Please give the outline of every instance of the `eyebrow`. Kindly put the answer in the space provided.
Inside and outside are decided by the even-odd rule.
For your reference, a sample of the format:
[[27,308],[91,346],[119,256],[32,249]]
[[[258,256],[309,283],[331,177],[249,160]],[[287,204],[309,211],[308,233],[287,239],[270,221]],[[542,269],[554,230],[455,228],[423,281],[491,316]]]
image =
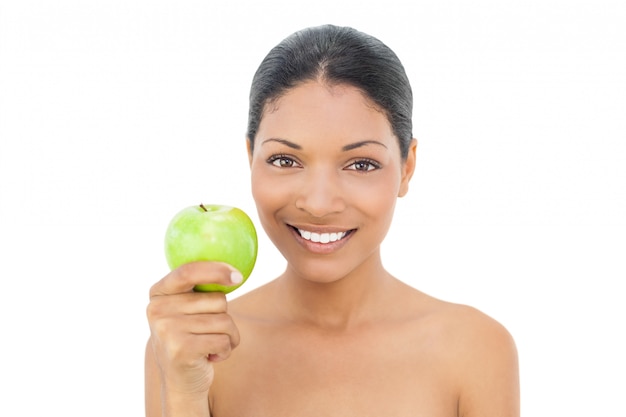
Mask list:
[[263,141],[262,144],[263,145],[268,142],[272,142],[272,141],[280,143],[297,150],[301,150],[302,148],[301,146],[285,139],[275,138],[270,138]]
[[346,145],[342,147],[342,151],[347,151],[371,144],[374,144],[379,145],[385,148],[387,148],[387,147],[384,143],[374,140],[363,140],[365,141],[361,141]]
[[[348,151],[371,144],[379,145],[387,149],[387,146],[381,142],[374,140],[365,140],[346,145],[342,147],[342,151]],[[269,142],[277,142],[285,145],[289,147],[297,150],[301,150],[302,146],[290,141],[285,139],[275,138],[269,138],[262,142],[262,144]]]

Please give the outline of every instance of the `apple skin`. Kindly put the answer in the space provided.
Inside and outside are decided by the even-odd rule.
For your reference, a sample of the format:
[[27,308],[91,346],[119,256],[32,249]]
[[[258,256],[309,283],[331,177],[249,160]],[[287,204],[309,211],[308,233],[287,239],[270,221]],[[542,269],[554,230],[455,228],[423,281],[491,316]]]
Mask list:
[[228,286],[217,284],[207,284],[197,285],[194,290],[204,292],[220,291],[226,294],[233,291],[245,283],[255,265],[258,249],[258,242],[256,230],[253,223],[246,213],[238,208],[225,205],[199,205],[186,207],[174,216],[167,227],[165,238],[165,254],[168,265],[172,270],[184,264],[197,261],[215,261],[227,263],[239,270],[244,278],[240,285]]

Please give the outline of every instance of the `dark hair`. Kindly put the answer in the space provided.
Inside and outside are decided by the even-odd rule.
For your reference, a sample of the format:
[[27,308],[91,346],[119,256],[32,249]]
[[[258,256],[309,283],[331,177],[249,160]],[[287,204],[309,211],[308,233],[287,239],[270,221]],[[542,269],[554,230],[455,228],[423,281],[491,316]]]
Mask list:
[[290,89],[301,83],[312,80],[318,80],[332,84],[346,84],[357,88],[367,95],[386,115],[399,142],[402,157],[406,158],[412,135],[412,90],[403,66],[394,52],[377,38],[348,27],[338,27],[331,24],[299,30],[286,38],[269,52],[262,62],[254,75],[251,87],[247,136],[252,150],[262,116],[267,104],[278,99]]

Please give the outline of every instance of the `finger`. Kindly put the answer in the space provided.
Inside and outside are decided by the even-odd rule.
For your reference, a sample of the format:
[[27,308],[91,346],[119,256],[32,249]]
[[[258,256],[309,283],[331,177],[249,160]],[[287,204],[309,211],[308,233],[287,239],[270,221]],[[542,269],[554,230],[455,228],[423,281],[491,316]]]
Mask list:
[[184,315],[202,314],[211,313],[223,313],[227,312],[227,300],[225,294],[219,292],[203,293],[191,292],[193,293],[176,294],[165,297],[159,296],[154,296],[147,305],[146,311],[149,323],[161,317]]
[[240,342],[240,334],[231,316],[227,314],[212,314],[208,315],[196,315],[190,316],[189,329],[190,333],[197,335],[204,335],[208,334],[219,335],[226,335],[229,339],[230,347],[234,348],[238,346]]
[[215,262],[199,261],[185,264],[175,269],[158,282],[151,287],[150,292],[150,297],[191,292],[196,285],[205,284],[238,285],[243,279],[241,273],[233,267],[225,263]]
[[207,293],[197,292],[178,295],[181,299],[177,300],[181,303],[177,307],[181,313],[189,315],[211,313],[226,313],[228,308],[228,302],[225,294],[221,292],[211,292]]
[[226,314],[204,314],[200,315],[187,316],[182,320],[170,317],[153,324],[152,329],[152,340],[163,347],[168,353],[169,360],[180,361],[182,357],[189,358],[201,356],[217,355],[217,359],[229,356],[231,350],[238,346],[240,342],[240,334],[232,318]]
[[201,358],[213,362],[218,362],[228,358],[232,353],[234,346],[229,336],[224,334],[204,334],[202,335],[188,335],[180,339],[181,345],[180,349],[171,348],[169,352],[170,360],[173,363],[187,364],[188,365]]

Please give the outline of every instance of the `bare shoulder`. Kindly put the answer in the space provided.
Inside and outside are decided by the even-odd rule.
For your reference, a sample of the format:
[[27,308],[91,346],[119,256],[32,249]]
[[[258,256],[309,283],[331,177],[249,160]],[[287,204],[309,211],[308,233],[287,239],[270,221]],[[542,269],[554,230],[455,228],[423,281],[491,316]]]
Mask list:
[[476,354],[493,354],[497,352],[508,351],[515,351],[515,344],[512,336],[508,330],[497,320],[474,307],[460,304],[448,303],[441,309],[441,318],[447,328],[453,331],[453,336],[463,347],[466,352],[470,351]]
[[441,332],[441,336],[454,339],[447,342],[455,342],[456,345],[462,344],[466,350],[469,345],[476,345],[476,348],[486,348],[493,343],[497,345],[503,345],[514,347],[512,336],[506,328],[498,321],[475,307],[446,301],[433,297],[420,291],[405,285],[401,297],[396,297],[399,301],[397,305],[403,306],[404,314],[411,318],[416,327],[428,326],[433,331]]
[[439,336],[438,341],[446,344],[451,356],[456,356],[456,366],[466,362],[468,366],[474,366],[478,363],[491,362],[500,357],[505,361],[517,360],[517,352],[514,340],[507,328],[494,318],[474,307],[440,300],[417,291],[418,295],[414,295],[415,301],[423,306],[423,315],[425,319],[416,321],[415,326],[426,326]]
[[466,350],[469,344],[478,348],[487,348],[492,344],[500,346],[504,345],[510,348],[514,346],[513,338],[507,329],[498,321],[475,307],[446,301],[428,295],[413,288],[404,291],[404,302],[399,304],[405,306],[405,312],[413,318],[416,326],[428,326],[443,333],[446,337],[453,338],[450,342],[454,341],[463,345]]
[[515,417],[519,416],[519,380],[518,355],[515,341],[508,329],[494,318],[473,307],[458,304],[439,302],[436,310],[437,322],[444,334],[440,340],[446,344],[448,364],[454,371],[459,394],[459,415],[466,417],[477,416],[500,416]]

